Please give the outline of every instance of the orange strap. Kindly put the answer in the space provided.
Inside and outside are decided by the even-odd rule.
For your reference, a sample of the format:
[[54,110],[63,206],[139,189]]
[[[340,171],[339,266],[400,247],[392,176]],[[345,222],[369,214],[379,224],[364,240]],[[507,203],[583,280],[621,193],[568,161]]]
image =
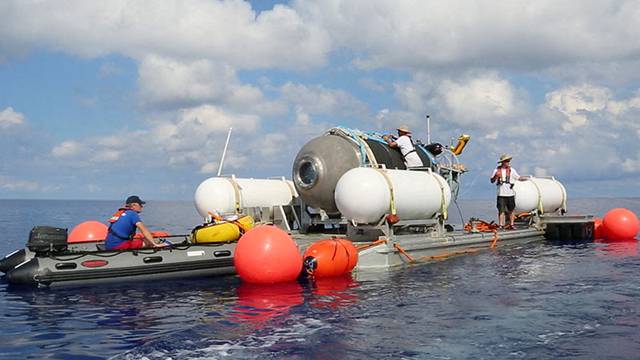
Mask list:
[[497,230],[493,230],[494,235],[493,240],[490,247],[492,248],[492,249],[496,247],[498,239],[498,234]]
[[489,222],[477,219],[479,220],[472,220],[467,223],[463,226],[465,231],[470,232],[474,229],[474,224],[475,226],[475,230],[479,232],[492,232],[496,230],[497,230],[498,226],[494,221]]
[[394,247],[402,254],[406,257],[410,263],[414,263],[415,261],[413,257],[404,250],[401,246],[396,243],[394,243]]

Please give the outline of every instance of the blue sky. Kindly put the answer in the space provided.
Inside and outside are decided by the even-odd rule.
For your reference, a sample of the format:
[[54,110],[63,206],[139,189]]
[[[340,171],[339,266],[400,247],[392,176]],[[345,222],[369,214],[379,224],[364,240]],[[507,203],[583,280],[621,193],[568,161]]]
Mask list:
[[603,196],[640,196],[638,181],[640,173],[640,36],[640,4],[636,1],[422,1],[332,0],[277,2],[190,0],[89,2],[76,0],[32,2],[7,0],[0,3],[0,198],[95,199],[122,199],[132,192],[150,199],[191,199],[197,184],[216,173],[228,127],[234,128],[224,173],[244,177],[291,176],[291,165],[300,146],[335,125],[389,132],[400,124],[409,124],[416,138],[426,139],[425,113],[432,116],[432,139],[446,144],[464,132],[473,137],[460,159],[468,167],[461,193],[464,198],[491,198],[495,191],[487,179],[501,152],[514,154],[513,165],[523,174],[557,177],[567,188],[570,197]]

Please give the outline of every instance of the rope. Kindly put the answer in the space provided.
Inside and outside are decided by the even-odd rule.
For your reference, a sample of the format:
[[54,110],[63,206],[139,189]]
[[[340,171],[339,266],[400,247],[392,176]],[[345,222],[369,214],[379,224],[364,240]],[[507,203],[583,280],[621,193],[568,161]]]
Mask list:
[[557,183],[560,187],[562,192],[562,209],[565,213],[567,210],[567,195],[566,190],[562,184],[554,178],[552,176],[552,180]]
[[377,168],[374,169],[379,172],[383,177],[387,183],[389,189],[390,197],[390,205],[389,203],[390,211],[391,215],[396,215],[396,211],[394,194],[394,190],[393,185],[390,178],[389,178],[387,173],[384,170]]
[[[448,216],[448,212],[445,203],[444,187],[440,180],[439,180],[437,176],[434,176],[440,187],[441,202],[440,207],[441,214],[443,215],[443,219],[447,220]],[[433,172],[429,171],[429,172],[433,177]]]
[[408,258],[409,263],[415,263],[415,259],[409,254],[399,245],[396,243],[394,243],[394,248],[395,248],[403,255]]
[[543,215],[544,213],[544,208],[542,202],[542,194],[540,189],[538,185],[534,180],[534,178],[530,178],[530,180],[534,185],[536,188],[538,194],[537,198],[538,202],[537,207],[538,210],[540,215]]
[[490,248],[494,249],[496,247],[498,239],[498,234],[497,230],[493,230],[494,235],[493,240],[491,244]]
[[235,179],[236,178],[232,176],[231,178],[226,178],[231,184],[234,190],[234,194],[235,208],[236,213],[240,213],[241,205],[241,195],[239,187]]
[[459,255],[476,253],[477,252],[482,249],[469,249],[467,250],[461,250],[443,254],[430,256],[423,256],[419,259],[425,261],[434,260],[440,260]]

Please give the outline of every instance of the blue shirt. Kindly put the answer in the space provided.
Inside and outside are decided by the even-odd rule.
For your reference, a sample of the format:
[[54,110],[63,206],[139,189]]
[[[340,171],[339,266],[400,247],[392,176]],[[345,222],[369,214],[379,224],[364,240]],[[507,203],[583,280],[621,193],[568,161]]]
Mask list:
[[110,230],[107,235],[105,247],[108,251],[120,245],[134,235],[136,230],[136,223],[141,221],[139,214],[132,210],[127,210],[122,213],[117,221],[112,224]]

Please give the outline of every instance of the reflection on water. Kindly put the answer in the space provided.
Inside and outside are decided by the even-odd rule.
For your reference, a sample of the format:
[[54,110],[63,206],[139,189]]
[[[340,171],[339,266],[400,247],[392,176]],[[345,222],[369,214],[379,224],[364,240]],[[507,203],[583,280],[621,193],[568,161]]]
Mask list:
[[302,304],[304,300],[302,292],[302,286],[296,282],[286,282],[288,283],[270,284],[271,285],[242,283],[237,289],[237,301],[230,320],[236,320],[240,322],[248,322],[259,327],[269,320],[289,314],[291,307]]
[[599,239],[594,242],[603,246],[597,248],[601,253],[601,255],[610,256],[624,257],[629,256],[638,256],[638,239],[631,239],[612,241],[608,241],[603,239]]

